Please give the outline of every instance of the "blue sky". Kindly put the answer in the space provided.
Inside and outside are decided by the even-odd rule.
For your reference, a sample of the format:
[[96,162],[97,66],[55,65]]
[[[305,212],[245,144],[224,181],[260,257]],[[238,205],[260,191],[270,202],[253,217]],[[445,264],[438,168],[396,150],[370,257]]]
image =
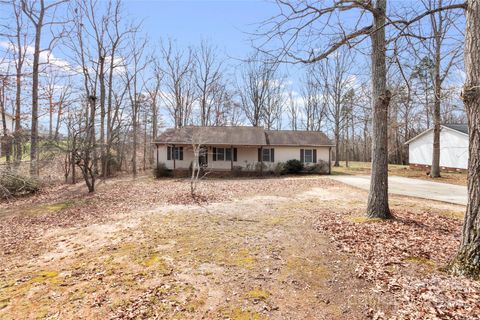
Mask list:
[[277,7],[273,1],[253,0],[212,0],[208,1],[200,0],[180,0],[176,1],[156,0],[145,1],[141,0],[125,0],[124,5],[126,11],[131,18],[143,21],[143,30],[153,42],[157,41],[162,37],[176,39],[181,46],[198,45],[201,39],[206,39],[226,55],[235,58],[242,58],[252,52],[250,41],[251,36],[247,33],[253,32],[260,22],[271,17],[277,13]]

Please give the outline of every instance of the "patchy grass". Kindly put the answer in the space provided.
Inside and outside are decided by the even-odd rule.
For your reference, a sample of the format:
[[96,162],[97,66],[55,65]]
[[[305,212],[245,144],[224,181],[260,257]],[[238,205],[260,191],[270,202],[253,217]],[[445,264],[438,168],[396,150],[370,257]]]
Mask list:
[[41,215],[57,213],[70,207],[74,205],[75,204],[71,201],[66,201],[68,202],[61,202],[49,204],[39,205],[35,207],[34,207],[25,213],[32,215]]
[[246,296],[248,299],[255,300],[265,300],[270,297],[270,293],[260,288],[254,288],[248,292]]
[[427,269],[431,270],[435,269],[436,265],[436,264],[433,260],[423,257],[410,256],[410,257],[405,258],[404,261],[410,263],[420,265],[427,268]]
[[263,316],[257,312],[247,309],[246,310],[236,307],[238,308],[234,308],[222,310],[219,313],[223,319],[240,320],[264,320],[268,319],[267,317]]

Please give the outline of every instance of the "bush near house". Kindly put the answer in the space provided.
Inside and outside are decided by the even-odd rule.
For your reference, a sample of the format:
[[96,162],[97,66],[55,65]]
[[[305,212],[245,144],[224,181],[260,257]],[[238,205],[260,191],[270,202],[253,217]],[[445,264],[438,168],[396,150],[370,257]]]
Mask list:
[[155,179],[159,179],[163,177],[171,177],[172,175],[172,171],[167,168],[165,163],[160,162],[159,164],[158,162],[156,169],[155,167],[153,171]]
[[304,164],[300,161],[296,159],[293,159],[286,161],[284,165],[284,172],[288,174],[298,174],[304,170]]
[[321,160],[319,160],[318,163],[312,164],[314,165],[305,166],[304,171],[310,173],[323,174],[327,174],[329,171],[329,167],[328,162]]

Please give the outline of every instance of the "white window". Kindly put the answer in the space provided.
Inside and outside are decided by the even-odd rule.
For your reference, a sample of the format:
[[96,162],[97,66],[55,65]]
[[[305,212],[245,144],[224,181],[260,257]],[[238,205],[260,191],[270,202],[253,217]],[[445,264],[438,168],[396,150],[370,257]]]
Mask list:
[[216,160],[219,161],[224,161],[225,159],[225,148],[218,148],[216,149],[217,153]]
[[167,160],[174,160],[172,159],[179,160],[183,160],[183,147],[172,147],[168,146],[167,149]]
[[[274,162],[274,149],[272,148],[263,148],[262,151],[261,156],[261,160],[264,162]],[[260,162],[260,157],[259,159]],[[260,152],[259,155],[260,156]]]
[[305,149],[304,152],[304,162],[308,163],[312,163],[313,161],[313,150],[311,149]]
[[213,161],[232,161],[233,157],[233,161],[237,161],[237,148],[213,148]]

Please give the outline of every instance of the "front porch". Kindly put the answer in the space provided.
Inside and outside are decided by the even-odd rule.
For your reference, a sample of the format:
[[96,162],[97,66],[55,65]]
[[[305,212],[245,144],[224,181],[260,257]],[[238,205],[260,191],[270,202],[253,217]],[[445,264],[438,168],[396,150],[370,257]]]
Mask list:
[[[239,168],[246,171],[254,171],[261,168],[268,169],[275,163],[271,157],[261,157],[258,153],[263,153],[264,148],[256,146],[232,146],[210,145],[208,146],[203,146],[198,149],[198,160],[200,164],[205,170],[216,171],[232,171]],[[157,156],[158,162],[163,162],[168,169],[174,170],[189,169],[195,160],[194,146],[188,145],[167,145],[167,146],[157,146]],[[268,152],[272,152],[269,147]]]
[[163,163],[167,169],[177,172],[186,171],[190,170],[197,156],[200,165],[206,172],[233,172],[237,174],[240,172],[250,172],[255,173],[274,172],[279,170],[281,166],[289,160],[295,159],[301,161],[306,168],[311,168],[322,164],[327,166],[323,173],[330,174],[331,147],[304,147],[282,146],[257,146],[213,145],[197,146],[182,144],[170,144],[166,145],[156,145],[156,153],[157,165]]

